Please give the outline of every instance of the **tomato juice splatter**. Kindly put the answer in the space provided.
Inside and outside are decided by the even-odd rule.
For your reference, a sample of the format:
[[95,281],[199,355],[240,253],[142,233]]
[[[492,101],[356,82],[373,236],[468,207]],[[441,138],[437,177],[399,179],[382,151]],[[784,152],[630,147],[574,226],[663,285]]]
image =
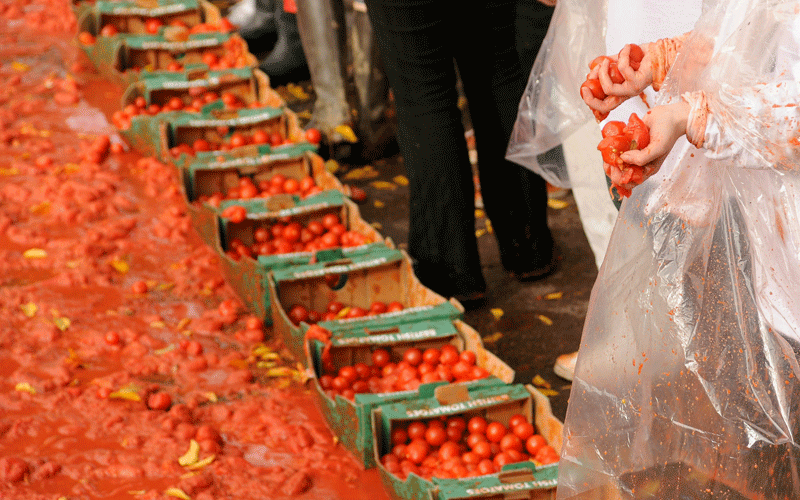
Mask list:
[[155,159],[118,151],[120,140],[106,119],[119,108],[122,89],[80,69],[84,65],[74,44],[76,23],[68,1],[24,0],[0,4],[0,499],[160,499],[188,497],[194,499],[386,499],[375,470],[366,471],[338,444],[315,407],[302,371],[257,319],[244,310],[222,278],[216,255],[201,242],[190,222],[174,168]]

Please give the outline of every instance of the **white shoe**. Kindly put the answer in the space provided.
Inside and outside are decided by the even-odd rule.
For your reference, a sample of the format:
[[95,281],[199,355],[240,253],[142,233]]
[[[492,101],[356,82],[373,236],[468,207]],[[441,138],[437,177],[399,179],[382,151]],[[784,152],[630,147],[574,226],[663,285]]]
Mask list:
[[557,357],[554,367],[554,371],[556,375],[569,381],[573,381],[577,355],[577,351],[572,353],[561,355]]

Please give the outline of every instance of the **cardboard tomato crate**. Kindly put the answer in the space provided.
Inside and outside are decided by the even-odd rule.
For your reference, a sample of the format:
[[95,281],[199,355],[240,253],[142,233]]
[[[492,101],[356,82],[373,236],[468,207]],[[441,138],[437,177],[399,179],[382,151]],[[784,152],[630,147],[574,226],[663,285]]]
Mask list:
[[309,310],[323,311],[330,302],[336,300],[348,306],[357,306],[369,310],[370,305],[377,300],[386,303],[397,301],[404,306],[404,310],[369,316],[323,321],[320,325],[333,332],[345,329],[368,328],[373,330],[440,317],[455,319],[463,315],[463,307],[454,299],[448,300],[423,285],[414,274],[410,259],[405,252],[387,247],[363,256],[347,256],[337,261],[320,262],[293,268],[273,269],[268,275],[274,330],[297,359],[308,365],[305,343],[305,325],[292,323],[287,312],[294,305],[300,305]]
[[[185,144],[191,147],[196,140],[206,140],[213,144],[227,142],[236,132],[250,137],[254,131],[263,131],[268,134],[278,133],[291,143],[306,143],[304,131],[300,127],[297,115],[287,108],[262,108],[231,110],[226,110],[220,101],[206,105],[200,113],[182,113],[159,123],[159,156],[166,161],[171,161],[180,165],[191,161],[188,154],[173,155],[170,150],[178,145]],[[258,146],[251,144],[232,148],[227,151],[240,156],[252,156],[257,154]],[[203,157],[212,159],[223,150],[207,151]]]
[[[495,355],[485,349],[479,333],[461,320],[450,320],[446,318],[435,318],[423,322],[404,324],[377,329],[361,328],[337,331],[331,338],[328,350],[331,367],[336,371],[345,366],[351,366],[357,363],[372,364],[372,354],[377,348],[390,352],[392,363],[401,360],[405,352],[412,347],[423,351],[429,348],[439,349],[445,345],[454,345],[459,352],[467,350],[476,354],[476,364],[488,372],[488,377],[468,382],[466,384],[485,385],[512,383],[515,371]],[[372,435],[371,412],[377,405],[417,398],[423,388],[382,393],[360,393],[355,395],[353,401],[339,395],[331,397],[320,384],[320,377],[326,373],[323,362],[324,343],[310,338],[307,344],[310,367],[314,375],[312,385],[317,397],[317,402],[331,429],[343,445],[367,468],[375,467]],[[447,382],[433,382],[435,387]]]
[[101,28],[110,24],[121,35],[134,35],[155,34],[148,32],[146,25],[147,20],[156,19],[163,23],[162,32],[172,23],[180,22],[190,29],[202,24],[219,24],[222,19],[219,8],[204,0],[173,0],[107,1],[101,0],[89,5],[90,9],[82,8],[80,17],[76,17],[80,31],[86,31],[95,36],[99,36]]
[[[507,484],[509,472],[519,468],[520,464],[507,464],[498,472],[488,475],[455,479],[424,478],[411,472],[405,480],[387,470],[381,462],[380,458],[391,450],[391,435],[394,428],[416,420],[426,420],[438,417],[461,416],[467,419],[478,415],[490,421],[498,421],[507,426],[511,415],[522,414],[557,452],[561,452],[563,424],[553,416],[549,400],[533,386],[520,384],[484,387],[480,386],[470,387],[459,384],[448,384],[432,388],[432,392],[414,400],[378,406],[372,413],[374,459],[387,492],[394,500],[428,500],[454,498],[479,498],[483,499],[506,498],[502,493],[498,498],[491,492],[466,492],[482,482],[486,483]],[[542,483],[535,479],[522,495],[510,498],[527,498],[537,500],[554,500],[556,496],[556,480],[557,463],[533,468],[535,471],[550,469]]]
[[[220,229],[216,241],[212,240],[212,245],[220,256],[222,270],[228,282],[248,307],[268,325],[274,320],[271,311],[272,296],[268,282],[268,274],[274,269],[304,266],[313,261],[321,263],[346,259],[357,259],[381,249],[393,248],[394,244],[379,233],[361,218],[357,206],[338,191],[330,190],[302,200],[284,195],[265,199],[243,200],[239,202],[225,202],[219,211],[230,205],[237,204],[247,207],[248,216],[243,222],[235,223],[216,216],[212,226]],[[230,257],[226,252],[229,243],[234,237],[247,245],[253,245],[253,231],[259,226],[270,225],[282,218],[289,217],[302,223],[319,219],[329,213],[336,213],[348,230],[355,230],[367,237],[370,243],[346,248],[336,248],[314,252],[298,252],[268,255],[260,255],[256,258],[241,257],[237,260]]]
[[460,480],[435,479],[435,488],[429,491],[428,500],[511,500],[534,499],[555,499],[555,489],[557,485],[558,471],[556,466],[537,467],[533,462],[523,462],[506,465],[500,473],[475,478],[469,485]]
[[[211,90],[219,95],[227,93],[237,97],[245,107],[256,106],[270,108],[282,108],[285,103],[276,91],[270,87],[268,77],[261,70],[246,68],[212,71],[205,65],[199,65],[182,72],[159,72],[131,84],[123,95],[121,111],[133,106],[136,110],[135,102],[139,99],[143,99],[147,106],[155,105],[163,109],[174,97],[179,99],[188,107],[197,94]],[[119,128],[119,133],[131,147],[147,154],[155,155],[161,153],[158,149],[161,131],[160,124],[183,114],[184,110],[177,111],[162,111],[154,115],[143,113],[127,118],[128,126]]]
[[202,63],[205,54],[211,54],[219,59],[234,54],[238,62],[231,66],[255,68],[259,61],[250,53],[245,41],[236,33],[205,32],[188,35],[185,39],[171,39],[163,35],[129,35],[99,36],[90,44],[78,44],[90,61],[102,75],[126,85],[160,72],[170,72],[171,65],[178,64],[180,69],[172,72],[177,73]]

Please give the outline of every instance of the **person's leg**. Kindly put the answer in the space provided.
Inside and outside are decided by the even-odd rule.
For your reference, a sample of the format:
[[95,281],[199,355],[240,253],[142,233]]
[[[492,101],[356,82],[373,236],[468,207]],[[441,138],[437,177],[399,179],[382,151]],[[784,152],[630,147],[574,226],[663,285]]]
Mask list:
[[338,20],[331,0],[316,0],[308,2],[298,2],[297,23],[316,98],[312,116],[309,126],[317,128],[326,136],[330,136],[338,125],[351,123],[350,108],[347,98],[346,81],[338,31],[344,28]]
[[389,81],[394,94],[398,125],[398,139],[410,183],[410,204],[409,253],[415,261],[415,271],[423,284],[444,295],[471,295],[485,290],[485,283],[481,271],[474,222],[474,188],[460,111],[457,105],[456,78],[453,60],[454,37],[462,28],[456,25],[453,13],[434,0],[367,0],[367,8]]
[[545,181],[529,170],[505,159],[505,154],[526,80],[522,73],[515,43],[515,0],[491,0],[482,7],[477,6],[459,15],[465,34],[457,45],[457,61],[467,97],[476,139],[481,187],[486,212],[495,231],[504,267],[520,279],[533,279],[544,276],[553,269],[553,239],[547,223],[547,194]]

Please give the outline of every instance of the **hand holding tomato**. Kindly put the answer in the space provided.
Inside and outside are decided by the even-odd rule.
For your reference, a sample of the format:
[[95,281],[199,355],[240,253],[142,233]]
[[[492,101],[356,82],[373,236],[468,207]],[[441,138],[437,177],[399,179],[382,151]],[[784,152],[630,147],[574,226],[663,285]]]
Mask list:
[[649,142],[641,148],[621,153],[620,158],[626,163],[644,168],[644,179],[654,175],[660,168],[664,160],[680,137],[686,133],[686,126],[690,108],[689,104],[683,101],[677,103],[654,107],[643,117],[643,122],[649,129]]
[[[601,62],[598,76],[604,92],[610,96],[621,97],[625,99],[637,96],[647,87],[652,84],[653,77],[649,54],[646,50],[635,44],[627,44],[620,52],[615,61],[605,61]],[[622,77],[614,78],[611,69],[611,64],[615,65],[613,69]]]
[[625,153],[647,147],[650,142],[650,132],[646,124],[634,112],[627,123],[615,121],[608,122],[603,128],[602,132],[603,138],[598,146],[603,158],[605,174],[610,178],[612,186],[623,197],[629,196],[633,187],[640,184],[647,178],[643,167],[626,162],[622,157]]

